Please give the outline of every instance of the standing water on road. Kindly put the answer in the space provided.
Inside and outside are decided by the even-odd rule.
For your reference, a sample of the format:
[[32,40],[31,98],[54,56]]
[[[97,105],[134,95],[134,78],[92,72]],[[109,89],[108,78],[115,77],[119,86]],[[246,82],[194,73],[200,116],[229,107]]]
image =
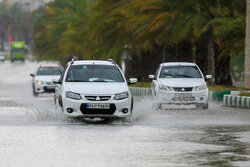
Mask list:
[[118,121],[106,123],[98,123],[83,121],[69,121],[64,118],[59,110],[54,107],[53,94],[40,95],[34,98],[32,94],[31,78],[29,74],[34,72],[38,65],[37,63],[22,63],[16,62],[13,64],[7,62],[0,64],[0,138],[1,148],[0,155],[1,159],[0,166],[61,166],[119,166],[153,166],[151,167],[167,166],[249,166],[250,162],[250,111],[223,107],[221,103],[210,102],[209,110],[173,110],[161,111],[153,109],[154,103],[151,97],[135,97],[135,105],[131,122],[125,123]]

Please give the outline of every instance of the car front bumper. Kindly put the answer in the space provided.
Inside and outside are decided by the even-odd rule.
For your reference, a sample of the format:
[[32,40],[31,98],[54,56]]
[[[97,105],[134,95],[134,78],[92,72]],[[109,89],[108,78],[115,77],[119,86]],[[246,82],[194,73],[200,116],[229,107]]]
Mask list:
[[183,92],[167,92],[159,91],[158,95],[157,96],[159,102],[165,104],[174,104],[181,105],[198,104],[207,104],[208,102],[208,97],[209,95],[208,90],[204,90],[206,91],[201,91]]
[[[95,118],[127,118],[131,116],[131,97],[126,99],[120,100],[114,100],[114,96],[111,96],[110,100],[106,101],[90,101],[86,99],[82,96],[82,100],[75,100],[64,97],[63,98],[63,112],[65,116],[70,117],[76,117]],[[110,104],[110,109],[88,109],[86,106],[89,104]],[[127,110],[126,114],[122,111]],[[69,113],[68,110],[72,110]]]
[[55,91],[55,85],[51,85],[43,84],[41,85],[35,84],[35,92],[38,93],[54,93]]

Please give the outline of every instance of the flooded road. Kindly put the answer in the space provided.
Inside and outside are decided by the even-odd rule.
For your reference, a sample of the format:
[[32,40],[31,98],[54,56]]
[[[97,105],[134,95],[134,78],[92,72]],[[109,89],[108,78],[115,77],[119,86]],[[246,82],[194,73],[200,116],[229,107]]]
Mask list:
[[0,166],[4,167],[8,166],[12,167],[23,166],[27,167],[34,166],[38,167],[71,166],[77,167],[90,166],[115,166],[119,167],[132,166],[152,167],[181,166],[232,166],[247,167],[250,163],[250,110],[238,109],[223,107],[221,103],[210,102],[209,110],[185,110],[155,111],[153,108],[154,103],[150,97],[135,97],[135,107],[133,116],[131,122],[125,123],[117,121],[105,123],[84,121],[80,120],[67,120],[62,115],[54,106],[53,94],[43,95],[36,97],[32,96],[31,78],[29,74],[34,72],[38,64],[26,62],[25,64],[17,62],[14,64],[8,62],[0,64],[0,160]]

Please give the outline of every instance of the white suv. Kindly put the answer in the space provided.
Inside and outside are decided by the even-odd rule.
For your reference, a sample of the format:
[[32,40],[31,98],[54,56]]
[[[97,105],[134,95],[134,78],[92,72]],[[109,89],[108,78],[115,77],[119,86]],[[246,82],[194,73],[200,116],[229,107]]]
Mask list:
[[177,62],[175,63],[164,63],[160,65],[155,75],[149,75],[149,78],[152,79],[152,85],[151,87],[153,96],[159,97],[159,102],[158,107],[161,109],[170,107],[171,104],[176,105],[192,105],[197,108],[208,109],[208,98],[209,92],[206,84],[206,80],[211,79],[211,74],[204,77],[201,71],[197,65],[193,63],[181,63]]
[[66,66],[64,73],[58,81],[54,81],[57,85],[56,84],[55,101],[57,106],[61,108],[65,116],[70,117],[100,118],[123,118],[125,119],[130,118],[132,112],[133,104],[133,99],[128,87],[128,84],[133,84],[137,82],[137,78],[132,78],[127,82],[122,72],[118,66],[112,61],[72,61]]

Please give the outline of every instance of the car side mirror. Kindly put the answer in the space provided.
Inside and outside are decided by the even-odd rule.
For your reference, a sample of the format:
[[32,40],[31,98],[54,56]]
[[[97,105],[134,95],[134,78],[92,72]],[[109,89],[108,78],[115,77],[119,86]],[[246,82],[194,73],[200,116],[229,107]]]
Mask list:
[[129,85],[137,83],[138,79],[137,81],[137,78],[130,78],[128,82]]
[[212,79],[212,75],[207,75],[206,74],[205,79],[208,80]]
[[155,80],[155,75],[149,75],[149,79],[154,80]]
[[36,76],[34,74],[30,74],[31,78],[32,77]]
[[62,84],[62,82],[61,81],[56,79],[52,79],[53,84]]

